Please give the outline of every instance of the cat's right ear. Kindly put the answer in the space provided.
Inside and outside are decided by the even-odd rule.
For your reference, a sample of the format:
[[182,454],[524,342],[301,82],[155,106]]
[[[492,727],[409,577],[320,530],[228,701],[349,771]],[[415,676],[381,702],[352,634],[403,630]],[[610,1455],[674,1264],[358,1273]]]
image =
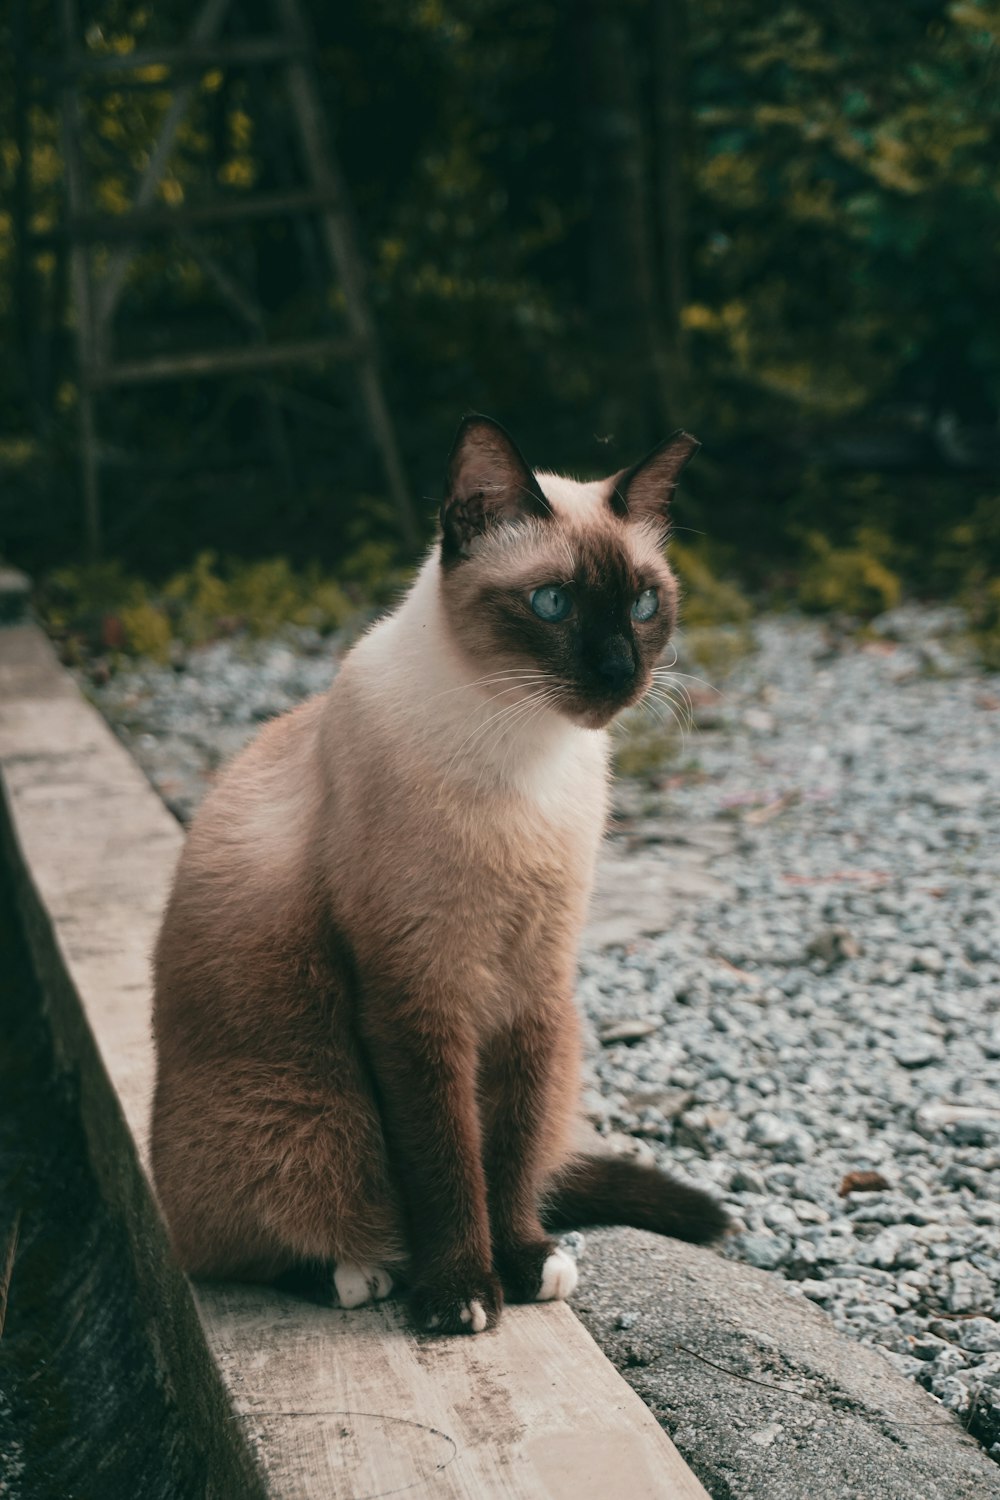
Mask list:
[[446,496],[441,508],[442,558],[447,564],[469,557],[473,540],[493,526],[526,518],[542,519],[551,515],[551,510],[532,472],[510,436],[500,424],[485,416],[473,414],[464,418],[458,430],[449,460],[446,482]]

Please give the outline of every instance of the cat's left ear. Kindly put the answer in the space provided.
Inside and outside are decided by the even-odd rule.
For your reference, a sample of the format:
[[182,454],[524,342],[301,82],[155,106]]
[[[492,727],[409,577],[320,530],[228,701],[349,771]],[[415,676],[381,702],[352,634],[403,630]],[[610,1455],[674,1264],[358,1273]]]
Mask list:
[[532,472],[510,436],[500,424],[485,416],[475,414],[465,417],[459,428],[448,463],[446,498],[441,506],[442,556],[446,562],[468,557],[473,539],[495,525],[531,517],[541,519],[551,515],[551,510]]
[[648,520],[666,527],[669,508],[682,470],[701,446],[698,439],[680,429],[656,447],[636,464],[613,477],[609,498],[610,508],[623,520]]

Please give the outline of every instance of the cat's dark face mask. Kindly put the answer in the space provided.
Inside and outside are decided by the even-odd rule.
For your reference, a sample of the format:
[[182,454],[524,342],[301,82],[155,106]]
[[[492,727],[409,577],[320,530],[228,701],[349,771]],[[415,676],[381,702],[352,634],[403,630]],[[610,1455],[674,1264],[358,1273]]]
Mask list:
[[699,445],[686,434],[678,434],[631,469],[582,491],[565,481],[534,476],[504,430],[485,418],[468,418],[460,430],[449,468],[448,496],[442,508],[442,593],[455,638],[483,672],[510,671],[507,701],[534,696],[578,724],[597,729],[644,695],[676,621],[677,585],[662,552],[668,527],[667,508],[680,470]]

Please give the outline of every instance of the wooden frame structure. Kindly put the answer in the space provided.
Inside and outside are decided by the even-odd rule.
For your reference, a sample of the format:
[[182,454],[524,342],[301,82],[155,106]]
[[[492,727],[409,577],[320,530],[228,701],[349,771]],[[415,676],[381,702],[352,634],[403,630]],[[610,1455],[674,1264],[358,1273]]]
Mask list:
[[[418,542],[418,526],[383,385],[377,337],[367,297],[363,263],[353,230],[349,199],[325,117],[312,60],[315,55],[299,0],[269,0],[275,30],[268,36],[224,37],[223,27],[240,0],[200,0],[184,44],[107,54],[90,52],[81,44],[78,0],[59,0],[58,16],[63,54],[59,61],[30,61],[29,72],[46,78],[57,90],[65,181],[66,217],[57,231],[31,234],[26,108],[19,106],[23,140],[16,206],[19,225],[19,275],[27,295],[27,251],[55,242],[68,255],[76,350],[80,463],[87,545],[93,557],[99,555],[104,534],[98,401],[103,392],[153,382],[230,375],[335,360],[352,364],[369,434],[378,453],[403,540],[412,549]],[[280,192],[244,191],[239,196],[171,208],[156,202],[179,134],[196,98],[200,72],[234,67],[275,67],[281,70],[290,117],[308,179],[303,186]],[[315,214],[331,279],[342,297],[346,333],[269,341],[260,302],[199,240],[200,232],[254,220],[277,219]],[[142,239],[175,233],[247,335],[244,345],[164,352],[141,358],[120,358],[115,355],[114,324],[129,270]],[[149,87],[149,68],[166,69],[171,100],[125,213],[96,213],[90,204],[84,159],[82,89],[114,90]]]

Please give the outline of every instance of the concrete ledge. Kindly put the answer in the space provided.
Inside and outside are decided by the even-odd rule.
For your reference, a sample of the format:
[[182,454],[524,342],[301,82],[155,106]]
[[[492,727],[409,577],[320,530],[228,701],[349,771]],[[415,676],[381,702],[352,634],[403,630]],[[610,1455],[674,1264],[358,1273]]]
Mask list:
[[148,1175],[148,1119],[153,1077],[148,960],[182,835],[125,750],[80,695],[36,627],[21,625],[0,631],[0,779],[3,789],[3,843],[61,1066],[79,1077],[80,1106],[89,1154],[105,1202],[125,1227],[150,1324],[149,1347],[205,1466],[204,1496],[358,1499],[405,1490],[461,1500],[503,1496],[505,1500],[668,1500],[706,1500],[706,1493],[643,1403],[615,1371],[565,1304],[509,1309],[497,1331],[474,1339],[429,1340],[408,1331],[402,1309],[391,1304],[355,1312],[325,1311],[263,1289],[218,1287],[193,1289],[171,1264]]
[[589,1233],[575,1308],[629,1381],[674,1436],[686,1459],[717,1500],[1000,1500],[1000,1470],[956,1418],[911,1381],[904,1379],[878,1352],[837,1333],[826,1315],[777,1276],[634,1230],[603,1230]]

